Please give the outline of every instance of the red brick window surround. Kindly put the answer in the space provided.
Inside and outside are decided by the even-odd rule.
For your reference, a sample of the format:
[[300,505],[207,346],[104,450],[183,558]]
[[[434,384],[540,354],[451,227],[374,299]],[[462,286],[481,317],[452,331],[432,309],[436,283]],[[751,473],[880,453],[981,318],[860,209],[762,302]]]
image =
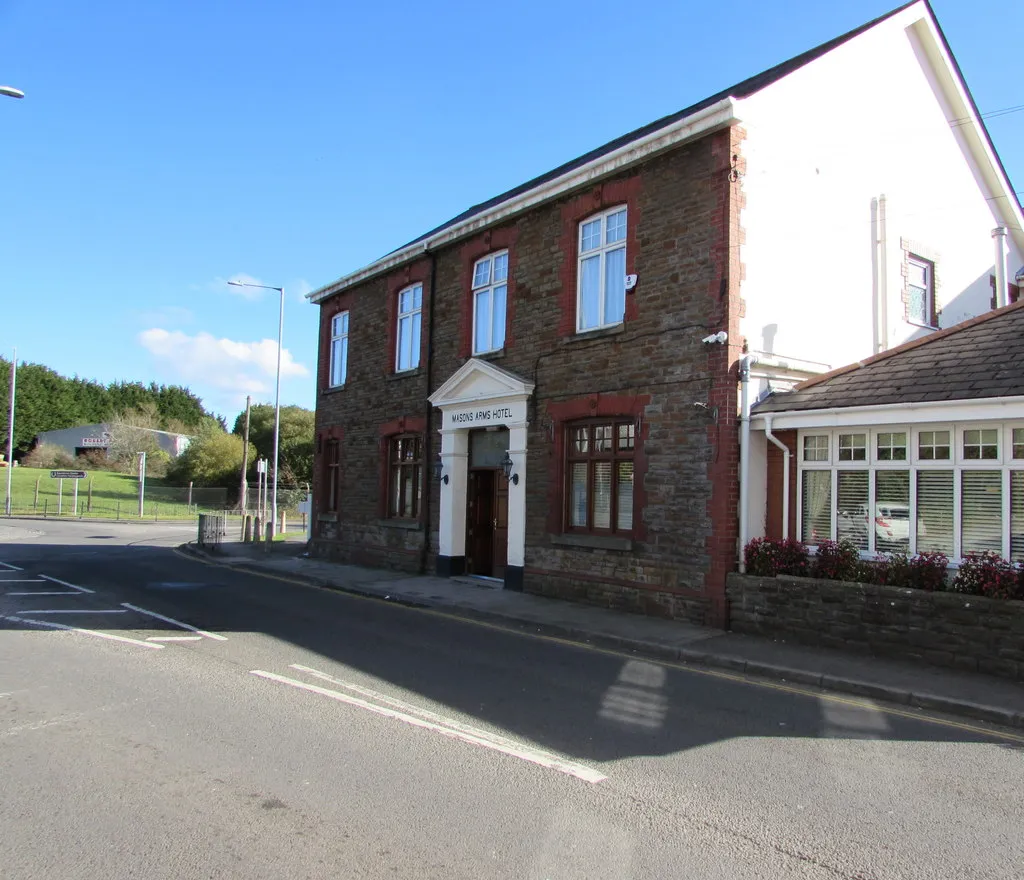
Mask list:
[[387,320],[386,373],[391,374],[407,373],[413,376],[420,366],[422,352],[426,346],[427,310],[432,307],[430,300],[431,294],[429,288],[430,262],[427,258],[407,265],[390,276],[387,281]]
[[[463,292],[460,322],[460,335],[459,356],[465,358],[509,349],[513,343],[515,300],[515,278],[517,259],[516,243],[518,231],[515,225],[486,231],[471,239],[460,248],[460,288]],[[494,288],[504,286],[500,296],[504,303],[499,345],[492,334],[490,342],[492,349],[481,348],[476,334],[478,295],[488,287]],[[482,265],[504,252],[508,256],[504,266],[499,266],[500,273],[505,275],[504,281],[495,279],[494,264],[490,264],[490,282],[484,279]]]
[[388,484],[387,514],[389,518],[408,519],[418,519],[420,514],[421,493],[423,480],[423,456],[422,437],[418,434],[406,434],[390,437],[388,441],[388,460],[387,464]]
[[505,342],[505,334],[509,255],[507,249],[487,255],[474,263],[472,286],[473,304],[472,350],[474,355],[503,350]]
[[633,419],[609,419],[570,423],[565,440],[566,458],[565,520],[567,531],[609,535],[631,535],[633,530],[634,468],[634,454],[636,443],[636,425]]
[[626,239],[628,224],[628,207],[621,205],[592,216],[579,224],[577,281],[576,320],[577,333],[621,324],[625,316],[626,288]]
[[[560,240],[562,258],[559,336],[568,336],[630,321],[638,316],[637,298],[632,290],[623,292],[625,276],[637,273],[638,238],[637,233],[641,219],[639,199],[643,179],[638,174],[629,177],[604,183],[564,203],[561,208],[562,233]],[[612,294],[614,319],[598,323],[580,309],[581,295],[587,284],[593,285],[596,273],[599,293],[598,304],[607,294]],[[605,257],[609,251],[619,251],[622,246],[619,242],[608,238],[607,218],[625,209],[625,218],[617,218],[612,227],[612,238],[624,233],[624,253]],[[610,290],[601,282],[609,273],[609,266],[616,285]],[[601,230],[588,225],[603,218]],[[619,302],[623,298],[622,315],[618,318]],[[624,230],[620,224],[619,219],[624,219]],[[598,247],[598,230],[602,238]]]
[[339,510],[340,500],[340,440],[331,438],[327,440],[325,445],[324,460],[323,506],[324,512],[335,513]]

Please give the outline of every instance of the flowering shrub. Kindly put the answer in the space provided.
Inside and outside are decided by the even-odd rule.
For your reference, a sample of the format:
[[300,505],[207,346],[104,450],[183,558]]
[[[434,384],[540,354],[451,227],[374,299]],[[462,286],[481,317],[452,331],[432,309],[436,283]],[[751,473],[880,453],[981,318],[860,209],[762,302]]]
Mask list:
[[891,571],[891,557],[883,555],[878,555],[872,560],[858,560],[853,580],[859,583],[879,585],[885,585],[890,583]]
[[950,588],[956,592],[999,599],[1024,599],[1024,591],[1021,584],[1021,571],[1013,564],[992,551],[985,551],[981,553],[968,553],[964,558]]
[[809,556],[807,547],[796,540],[777,540],[765,538],[755,538],[748,543],[744,549],[744,559],[747,573],[757,576],[772,577],[779,574],[807,576],[809,568]]
[[856,579],[860,566],[860,562],[858,549],[851,541],[843,540],[838,542],[826,540],[819,543],[813,566],[813,575],[822,579],[852,581]]

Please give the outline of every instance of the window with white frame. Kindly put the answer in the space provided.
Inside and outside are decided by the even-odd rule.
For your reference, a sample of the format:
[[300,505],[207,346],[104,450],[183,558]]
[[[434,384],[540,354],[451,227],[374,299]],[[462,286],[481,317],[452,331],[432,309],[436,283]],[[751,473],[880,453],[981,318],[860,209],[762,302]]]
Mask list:
[[578,261],[577,331],[581,332],[619,324],[624,320],[625,303],[627,211],[625,206],[620,206],[584,221],[579,226]]
[[411,370],[419,366],[420,354],[422,297],[423,289],[422,284],[416,284],[403,289],[398,295],[398,310],[396,330],[396,372]]
[[907,317],[912,322],[928,326],[933,326],[934,320],[934,264],[930,261],[908,254],[907,261]]
[[476,262],[473,273],[473,353],[477,354],[500,350],[504,348],[509,251],[502,251],[483,258]]
[[331,387],[343,386],[347,379],[348,338],[349,332],[349,312],[345,311],[333,316],[331,323],[330,358],[330,366],[329,371]]
[[983,425],[880,426],[876,428],[850,428],[800,432],[799,533],[803,542],[814,545],[825,539],[850,540],[862,553],[895,552],[913,553],[942,552],[954,561],[967,554],[989,551],[1017,561],[1024,561],[1024,426],[993,422]]

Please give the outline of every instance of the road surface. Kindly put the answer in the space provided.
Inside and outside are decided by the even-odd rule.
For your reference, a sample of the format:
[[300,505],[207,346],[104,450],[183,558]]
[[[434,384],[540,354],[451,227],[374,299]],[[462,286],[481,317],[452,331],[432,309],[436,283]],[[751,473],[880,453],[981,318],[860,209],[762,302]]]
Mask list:
[[177,554],[173,547],[192,537],[193,526],[2,520],[0,532],[0,856],[4,880],[27,878],[535,878],[541,880],[580,878],[782,878],[1010,878],[1024,876],[1024,736],[965,722],[934,720],[848,698],[812,695],[616,654],[204,564]]

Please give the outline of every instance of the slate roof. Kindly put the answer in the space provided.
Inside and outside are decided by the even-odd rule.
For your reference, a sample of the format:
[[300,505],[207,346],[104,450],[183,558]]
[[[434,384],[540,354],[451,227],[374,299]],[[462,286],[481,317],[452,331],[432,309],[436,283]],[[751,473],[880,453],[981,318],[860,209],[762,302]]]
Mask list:
[[872,357],[800,383],[792,391],[773,394],[752,409],[754,415],[772,413],[930,401],[965,400],[1024,395],[1024,304],[1023,300],[881,353]]
[[[919,0],[911,0],[899,7],[846,33],[706,98],[686,108],[651,122],[497,196],[476,205],[391,252],[396,253],[412,245],[430,238],[450,227],[497,206],[504,202],[642,138],[649,134],[674,123],[729,97],[742,98],[752,95],[913,5]],[[931,14],[930,3],[925,4]]]

